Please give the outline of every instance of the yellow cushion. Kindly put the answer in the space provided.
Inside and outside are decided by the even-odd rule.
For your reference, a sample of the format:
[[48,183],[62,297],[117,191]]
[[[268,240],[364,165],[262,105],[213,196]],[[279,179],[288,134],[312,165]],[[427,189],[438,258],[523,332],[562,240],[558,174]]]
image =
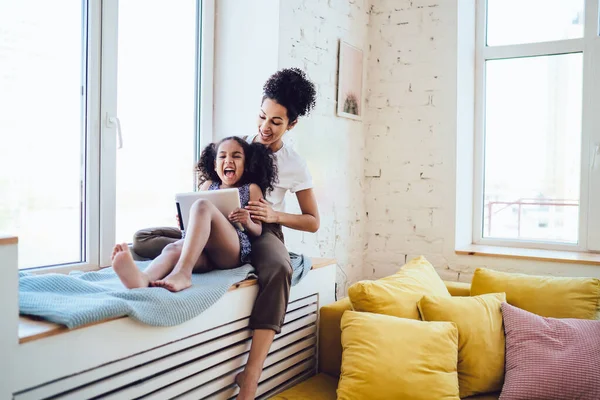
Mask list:
[[336,390],[338,382],[338,379],[324,373],[321,373],[304,381],[293,387],[275,396],[269,397],[270,400],[336,400]]
[[423,256],[411,260],[396,273],[387,277],[374,281],[360,281],[351,286],[347,291],[354,310],[382,314],[411,319],[420,319],[417,307],[417,303],[424,294],[451,297],[445,285],[433,267]]
[[459,348],[458,361],[458,375],[461,398],[478,394],[501,390],[504,378],[505,342],[501,309],[501,303],[506,301],[505,293],[499,293],[470,297],[460,297],[446,298],[431,296],[424,296],[419,303],[419,309],[424,320],[429,321],[445,321],[454,322],[458,329]]
[[343,313],[347,310],[351,310],[352,307],[348,297],[320,308],[319,329],[319,372],[324,372],[336,377],[340,376],[340,371],[342,355],[341,336],[341,330],[340,326]]
[[476,296],[481,294],[506,292],[507,303],[544,317],[563,318],[596,319],[600,306],[600,279],[592,278],[580,278],[536,276],[514,273],[500,272],[478,267],[475,272],[471,287],[471,295]]
[[446,287],[451,296],[459,296],[466,297],[470,296],[471,284],[463,282],[459,282],[443,281]]
[[458,332],[455,323],[445,322],[425,322],[361,312],[346,311],[341,320],[343,350],[341,375],[337,392],[338,400],[357,399],[381,400],[398,399],[424,400],[439,399],[459,399],[459,392],[457,372]]

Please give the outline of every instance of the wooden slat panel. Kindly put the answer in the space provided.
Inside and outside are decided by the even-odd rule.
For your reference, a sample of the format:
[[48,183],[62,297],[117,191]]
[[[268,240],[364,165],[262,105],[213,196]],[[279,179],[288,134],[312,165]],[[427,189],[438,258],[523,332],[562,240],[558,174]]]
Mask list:
[[281,332],[275,335],[275,342],[280,337],[284,336],[296,330],[304,327],[311,324],[315,323],[317,320],[317,315],[313,313],[308,315],[289,323],[282,326]]
[[311,304],[309,305],[290,312],[286,314],[284,321],[284,324],[295,320],[296,319],[300,318],[310,313],[315,313],[317,310],[317,305],[315,304]]
[[[92,393],[98,394],[121,387],[151,374],[170,368],[169,360],[174,358],[166,359],[158,365],[153,366],[152,360],[163,357],[210,340],[220,336],[227,335],[231,332],[247,326],[249,319],[245,319],[191,337],[187,339],[172,343],[150,351],[122,360],[61,380],[43,386],[23,393],[17,394],[14,400],[33,400],[57,395],[91,383],[141,365],[141,368],[135,369],[128,373],[115,376],[104,383],[97,385],[105,389],[97,389],[90,386],[74,392],[72,396],[65,396],[65,398],[89,398]],[[293,321],[284,325],[280,334],[276,335],[276,339],[304,326],[315,322],[317,318],[315,313],[310,314],[311,308],[293,310]],[[246,329],[229,338],[225,339],[221,348],[233,343],[232,340],[242,340],[251,337],[251,331]],[[290,304],[292,309],[296,305],[301,305],[306,302],[301,300]],[[205,351],[209,351],[210,346],[205,346]],[[303,314],[308,314],[303,317],[295,318]],[[297,333],[294,337],[298,338]]]
[[271,351],[274,351],[290,343],[301,340],[309,335],[316,335],[317,329],[315,325],[311,325],[295,331],[289,334],[275,340],[274,341],[271,347]]
[[[200,358],[221,349],[226,348],[228,349],[219,353],[219,357],[206,357],[203,361],[196,364],[198,369],[193,372],[194,373],[204,368],[208,368],[222,361],[236,356],[245,351],[248,345],[251,334],[250,330],[243,330],[236,333],[226,336],[221,337],[217,339],[148,363],[139,367],[111,377],[92,385],[88,385],[79,390],[72,391],[65,395],[57,398],[68,400],[77,400],[87,398],[91,398],[112,391],[148,377]],[[229,346],[242,341],[243,344],[227,348]],[[148,382],[153,382],[158,379],[154,379]],[[168,384],[173,381],[165,383]]]
[[261,393],[256,395],[258,400],[266,400],[272,397],[277,394],[282,392],[306,380],[315,375],[316,372],[316,368],[311,368],[313,369],[308,370],[285,381],[281,384],[272,389],[265,391],[261,391]]
[[[263,371],[263,375],[261,375],[261,382],[258,387],[256,394],[256,396],[260,396],[281,384],[300,375],[307,373],[313,373],[316,363],[313,358],[311,358],[286,370],[281,370],[280,368],[274,369],[267,374],[267,370]],[[221,400],[234,399],[239,392],[239,388],[234,385],[229,385],[226,388],[205,398],[212,400]],[[262,376],[268,376],[268,379],[263,379]],[[180,400],[179,396],[176,400]],[[186,397],[185,400],[189,400]]]
[[[178,400],[196,400],[211,396],[210,398],[226,399],[236,395],[239,391],[238,386],[233,386],[235,382],[235,376],[242,371],[241,367],[230,373],[212,381],[198,388],[177,397]],[[264,369],[260,379],[261,382],[274,376],[288,368],[292,371],[298,370],[297,373],[309,368],[311,365],[315,365],[314,355],[315,349],[309,349]]]
[[[183,340],[168,344],[159,348],[85,372],[62,380],[56,381],[38,388],[16,395],[14,400],[33,400],[45,397],[54,396],[115,374],[128,369],[151,362],[151,361],[213,339],[219,336],[225,335],[248,326],[248,318],[199,334]],[[307,304],[313,304],[317,296],[311,296],[288,304],[288,310],[295,311],[289,319],[294,319],[301,315],[310,313],[313,309],[300,309]],[[139,375],[143,373],[140,369],[139,373],[133,371],[125,376],[115,377],[115,381],[110,384],[113,389],[123,386],[143,377]],[[251,336],[251,332],[247,330],[241,335],[246,336],[242,340]],[[79,395],[74,397],[64,397],[76,399],[89,397],[85,395]],[[167,367],[160,369],[158,365],[155,373],[168,368]],[[281,334],[291,331],[289,329],[282,330]],[[229,345],[224,343],[220,348]],[[97,394],[104,393],[93,390]]]
[[304,306],[317,303],[318,299],[316,295],[312,295],[314,296],[309,296],[305,298],[299,299],[293,302],[290,302],[286,310],[286,313],[288,313]]
[[272,354],[281,349],[291,344],[305,339],[313,343],[313,338],[316,342],[316,333],[317,331],[316,326],[312,325],[296,331],[293,333],[280,338],[273,342],[273,344],[268,354]]
[[[247,327],[248,323],[248,318],[215,328],[176,342],[170,343],[155,349],[121,360],[57,381],[47,384],[41,387],[17,394],[14,398],[16,400],[35,400],[56,395],[107,377],[132,368],[149,363],[156,359],[161,358],[180,351],[231,333]],[[244,334],[246,337],[250,337],[251,333],[248,329]]]
[[[175,382],[191,379],[196,388],[200,382],[204,382],[213,379],[245,364],[250,346],[250,341],[247,341],[242,344],[234,346],[225,350],[191,363],[185,365],[153,378],[128,387],[111,395],[102,398],[108,400],[130,399],[140,397],[170,385]],[[311,339],[299,344],[295,344],[289,347],[295,349],[292,353],[312,345],[316,344],[316,336]],[[75,397],[80,399],[89,397]]]
[[[229,362],[219,365],[205,372],[198,374],[152,393],[144,398],[146,400],[159,400],[170,399],[197,388],[205,382],[210,383],[211,380],[232,372],[238,373],[247,361],[248,355],[247,353]],[[302,356],[300,359],[311,357],[316,353],[315,347],[316,341],[316,337],[312,336],[301,342],[296,343],[281,350],[271,353],[267,358],[265,362],[265,367],[272,365],[296,353],[301,352]]]
[[[298,371],[302,371],[309,368],[314,371],[316,364],[316,347],[309,358],[307,356],[301,364],[297,361],[293,363],[288,363],[286,360],[267,369],[267,374],[262,373],[256,396],[260,396],[261,394],[265,393],[289,379],[298,374]],[[290,370],[294,373],[290,374]],[[282,374],[285,378],[281,378]]]
[[[187,381],[189,377],[196,386],[201,382],[213,379],[238,367],[240,363],[244,363],[247,359],[247,355],[245,352],[250,346],[244,344],[236,346],[228,350],[186,365],[151,379],[134,385],[114,393],[108,396],[104,396],[102,400],[110,400],[131,399],[140,397],[170,385],[174,382]],[[232,359],[232,355],[237,356]],[[163,400],[168,397],[162,397]]]
[[[300,382],[308,377],[315,375],[316,361],[313,359],[306,361],[276,375],[275,375],[265,382],[259,384],[258,388],[255,395],[258,399],[266,393],[270,392],[278,386],[282,385],[291,380],[295,380],[300,377],[300,379],[296,382]],[[238,389],[235,396],[239,393]]]
[[316,363],[315,359],[313,358],[286,371],[275,376],[267,381],[260,384],[256,393],[256,396],[260,396],[265,393],[286,382],[287,381],[307,372],[310,374],[314,374]]
[[[65,393],[64,399],[71,399],[88,398],[112,391],[148,377],[190,361],[210,351],[210,345],[205,345],[203,350],[183,351],[199,344],[228,334],[232,331],[238,331],[234,339],[229,338],[229,342],[220,342],[219,349],[224,347],[233,340],[243,340],[250,337],[250,329],[244,329],[248,323],[248,317],[226,325],[147,351],[135,355],[127,358],[106,364],[96,368],[25,391],[15,394],[15,400],[31,400],[56,396]],[[318,307],[316,295],[311,295],[289,303],[282,332],[276,336],[276,342],[286,335],[292,335],[284,341],[289,343],[316,332],[315,326],[307,330],[302,328],[300,332],[293,332],[304,326],[314,323],[317,319],[316,312]],[[272,351],[276,350],[279,346],[274,343]],[[165,358],[156,362],[151,361],[164,357]],[[183,352],[172,356],[168,356],[178,352]]]
[[[174,372],[170,372],[154,379],[143,382],[107,398],[134,398],[153,391],[218,364],[245,352],[249,352],[251,331],[249,329],[240,331],[230,335],[221,337],[215,340],[144,365],[118,375],[110,377],[95,384],[85,386],[79,390],[72,391],[56,398],[74,400],[92,397],[107,393],[164,371],[189,362],[220,349],[227,348],[215,354],[179,368]],[[313,323],[316,321],[316,315],[312,314],[288,324],[277,337],[269,352],[273,352],[307,336],[316,334],[316,327]],[[227,347],[240,341],[244,341],[237,346]],[[313,324],[302,329],[298,329],[306,324]]]

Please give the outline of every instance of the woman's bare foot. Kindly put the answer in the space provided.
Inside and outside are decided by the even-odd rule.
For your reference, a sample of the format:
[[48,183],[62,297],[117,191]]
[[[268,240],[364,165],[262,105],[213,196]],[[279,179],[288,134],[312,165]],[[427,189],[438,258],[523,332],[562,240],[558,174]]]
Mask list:
[[235,378],[235,382],[240,388],[237,398],[239,400],[247,400],[245,399],[253,400],[255,397],[257,389],[260,376],[252,378],[244,370],[238,374]]
[[241,388],[243,386],[244,380],[244,371],[243,371],[239,373],[235,376],[235,382],[237,386]]
[[114,245],[112,256],[113,268],[116,273],[124,285],[129,289],[136,288],[148,287],[149,281],[146,275],[138,269],[129,250],[129,246],[125,243]]
[[174,271],[163,279],[155,281],[150,283],[151,286],[156,287],[161,287],[166,289],[172,292],[178,292],[188,288],[192,286],[191,276],[188,275],[180,271]]

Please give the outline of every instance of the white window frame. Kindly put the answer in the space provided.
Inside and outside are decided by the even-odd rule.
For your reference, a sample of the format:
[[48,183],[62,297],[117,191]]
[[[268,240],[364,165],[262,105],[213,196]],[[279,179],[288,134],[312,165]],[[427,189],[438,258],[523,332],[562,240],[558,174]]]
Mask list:
[[[116,116],[117,108],[116,100],[117,82],[117,57],[118,33],[115,28],[118,24],[118,1],[90,1],[86,2],[86,12],[88,28],[87,40],[84,44],[86,52],[87,80],[83,85],[85,103],[85,138],[83,142],[87,144],[84,154],[85,177],[82,188],[85,211],[82,233],[82,253],[86,262],[29,268],[25,270],[34,273],[67,273],[73,270],[88,271],[110,266],[112,249],[115,243],[116,207],[116,158],[117,138],[116,125],[108,123],[108,118]],[[195,148],[190,150],[194,152],[194,159],[198,160],[202,148],[212,141],[213,108],[214,42],[215,16],[215,0],[197,0],[197,29],[202,29],[197,34],[197,66],[196,129]]]
[[[473,209],[473,220],[472,231],[474,244],[508,247],[535,248],[552,250],[589,251],[600,251],[600,153],[596,157],[596,168],[592,168],[593,154],[600,141],[600,73],[594,72],[593,67],[600,65],[599,11],[598,0],[585,0],[584,37],[578,39],[487,47],[485,42],[487,27],[487,0],[477,0],[476,22],[475,81],[475,117]],[[582,140],[580,190],[579,241],[575,244],[566,244],[535,240],[506,240],[483,237],[485,126],[485,62],[491,60],[535,56],[547,56],[571,53],[583,52]]]
[[89,271],[98,269],[100,258],[100,249],[98,245],[100,241],[100,220],[101,216],[100,207],[100,134],[101,130],[100,113],[101,35],[102,29],[101,24],[102,2],[92,1],[83,1],[87,27],[87,35],[82,42],[85,59],[82,74],[87,79],[82,82],[82,96],[85,102],[83,106],[82,141],[82,166],[84,170],[81,185],[82,200],[84,212],[81,231],[81,246],[82,258],[87,261],[47,266],[41,266],[23,269],[25,271],[38,274],[53,273],[67,273],[74,270]]

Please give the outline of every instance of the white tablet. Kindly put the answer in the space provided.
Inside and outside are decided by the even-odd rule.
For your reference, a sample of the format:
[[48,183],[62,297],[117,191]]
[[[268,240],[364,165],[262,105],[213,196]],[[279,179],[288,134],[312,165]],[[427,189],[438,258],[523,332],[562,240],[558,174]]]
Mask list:
[[[231,189],[210,190],[176,194],[175,198],[180,224],[180,229],[183,230],[187,229],[191,207],[196,200],[201,199],[205,199],[213,203],[222,214],[227,218],[229,214],[237,208],[241,207],[239,192],[237,188],[229,188]],[[235,225],[239,228],[242,228],[240,223]]]

